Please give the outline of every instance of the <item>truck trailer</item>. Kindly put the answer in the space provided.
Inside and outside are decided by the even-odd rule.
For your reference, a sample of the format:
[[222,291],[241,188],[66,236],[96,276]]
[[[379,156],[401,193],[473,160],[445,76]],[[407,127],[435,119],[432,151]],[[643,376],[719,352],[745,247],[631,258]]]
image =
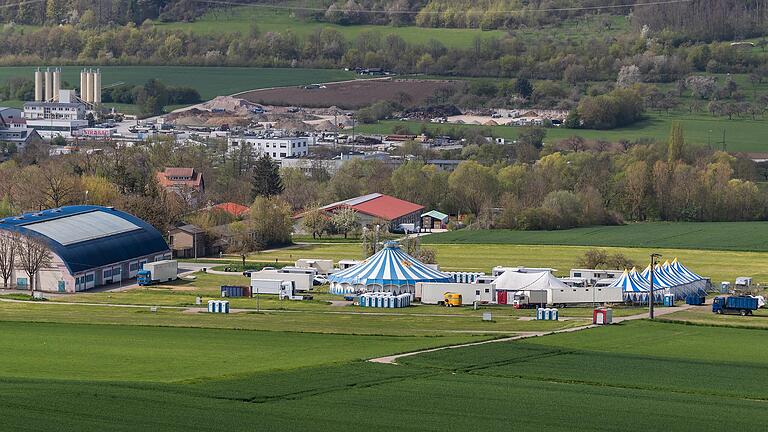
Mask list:
[[715,297],[712,306],[712,312],[719,314],[737,313],[743,316],[752,315],[753,311],[758,309],[758,299],[750,296],[732,296],[728,297]]
[[178,262],[175,260],[163,260],[143,264],[142,269],[137,272],[137,281],[140,286],[145,286],[159,283],[172,281],[178,279]]

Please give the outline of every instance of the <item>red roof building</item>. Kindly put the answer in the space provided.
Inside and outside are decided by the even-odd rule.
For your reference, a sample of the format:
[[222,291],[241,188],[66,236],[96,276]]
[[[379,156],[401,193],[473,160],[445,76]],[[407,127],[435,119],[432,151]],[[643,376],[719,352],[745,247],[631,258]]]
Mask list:
[[216,209],[222,210],[226,212],[235,217],[241,217],[250,211],[250,208],[243,205],[231,202],[224,203],[218,204],[212,207]]
[[397,228],[402,224],[413,224],[418,227],[420,220],[420,215],[425,210],[423,206],[380,193],[374,193],[326,205],[322,209],[330,213],[332,213],[342,208],[351,208],[359,214],[359,223],[364,226],[369,226],[373,224],[378,220],[388,222],[391,230]]
[[157,173],[157,182],[165,189],[177,193],[189,202],[193,204],[197,202],[200,195],[204,193],[205,185],[202,175],[193,168],[179,168],[171,167]]

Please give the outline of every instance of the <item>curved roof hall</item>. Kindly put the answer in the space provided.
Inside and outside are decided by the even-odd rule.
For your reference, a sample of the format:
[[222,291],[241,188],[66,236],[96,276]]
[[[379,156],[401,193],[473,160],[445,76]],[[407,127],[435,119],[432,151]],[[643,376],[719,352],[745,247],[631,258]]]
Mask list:
[[161,233],[148,223],[132,215],[110,207],[79,205],[51,209],[0,219],[0,230],[10,231],[41,239],[46,242],[54,253],[62,259],[71,274],[86,272],[92,269],[132,260],[144,256],[169,253],[169,248]]

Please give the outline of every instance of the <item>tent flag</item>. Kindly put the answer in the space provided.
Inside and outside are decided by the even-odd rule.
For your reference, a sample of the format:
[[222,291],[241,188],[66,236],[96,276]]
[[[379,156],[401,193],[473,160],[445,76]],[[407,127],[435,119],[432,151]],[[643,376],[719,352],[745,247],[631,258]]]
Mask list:
[[351,292],[361,289],[366,291],[368,286],[376,285],[382,288],[386,286],[412,286],[419,282],[451,282],[451,277],[420,262],[403,251],[395,241],[385,242],[385,247],[381,250],[361,263],[348,269],[330,275],[328,279],[331,283],[331,292],[335,293],[344,290]]

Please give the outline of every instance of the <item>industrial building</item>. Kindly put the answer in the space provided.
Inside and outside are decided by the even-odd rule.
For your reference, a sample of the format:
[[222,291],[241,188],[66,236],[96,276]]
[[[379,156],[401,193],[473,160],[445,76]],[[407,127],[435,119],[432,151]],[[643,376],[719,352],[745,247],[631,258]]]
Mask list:
[[[67,206],[0,219],[0,236],[14,233],[39,239],[47,245],[52,255],[51,265],[39,271],[34,279],[37,290],[52,292],[74,292],[87,290],[102,285],[120,282],[125,279],[134,278],[144,263],[169,259],[172,253],[160,232],[146,222],[134,216],[110,207],[92,206]],[[24,289],[29,287],[29,276],[17,264],[11,279],[17,288]]]
[[47,68],[43,71],[38,67],[34,74],[35,92],[35,100],[24,104],[24,116],[26,127],[35,129],[42,138],[51,139],[60,136],[68,139],[79,134],[89,126],[86,116],[87,110],[95,107],[101,103],[101,74],[100,70],[85,69],[80,72],[80,96],[73,90],[61,89],[61,68]]
[[309,147],[314,143],[314,138],[305,136],[297,137],[256,137],[243,136],[239,137],[230,137],[228,140],[228,150],[232,152],[250,145],[252,153],[256,156],[260,156],[265,154],[276,160],[280,160],[290,158],[297,158],[307,156],[309,152]]

